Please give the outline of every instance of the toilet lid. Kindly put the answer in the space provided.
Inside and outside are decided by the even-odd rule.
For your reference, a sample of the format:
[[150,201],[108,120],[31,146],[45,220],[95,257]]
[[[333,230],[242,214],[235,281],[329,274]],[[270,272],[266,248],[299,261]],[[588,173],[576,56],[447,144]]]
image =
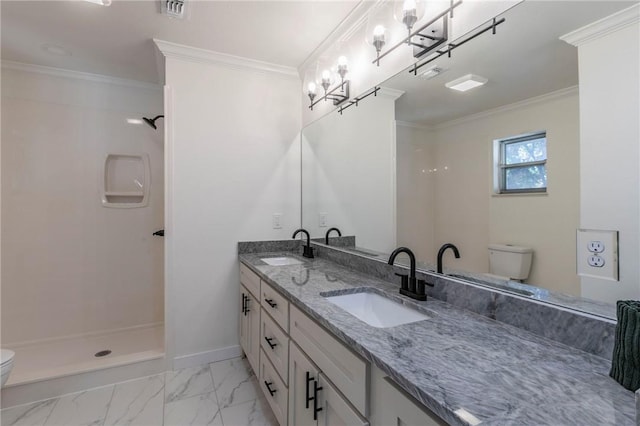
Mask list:
[[12,351],[7,349],[3,349],[1,350],[0,351],[0,365],[3,365],[13,360],[15,354],[16,353]]

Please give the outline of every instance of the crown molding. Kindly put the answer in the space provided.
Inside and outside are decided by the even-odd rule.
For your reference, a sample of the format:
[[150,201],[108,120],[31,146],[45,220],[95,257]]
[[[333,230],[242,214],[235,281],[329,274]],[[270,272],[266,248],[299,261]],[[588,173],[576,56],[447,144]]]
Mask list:
[[438,130],[451,127],[476,120],[511,111],[562,98],[578,94],[578,86],[571,86],[569,87],[521,101],[509,104],[485,111],[434,125],[429,127]]
[[273,74],[295,79],[299,79],[298,72],[295,68],[232,55],[189,46],[178,44],[157,39],[152,39],[158,49],[166,58],[170,58],[197,63],[221,65],[237,69],[249,70]]
[[162,86],[158,84],[153,83],[121,78],[98,74],[82,72],[59,68],[10,61],[2,60],[1,67],[8,70],[15,70],[42,74],[59,77],[69,78],[108,84],[151,90],[162,90]]
[[433,126],[425,125],[417,123],[398,120],[396,120],[396,125],[398,126],[410,128],[430,131],[433,130]]
[[335,28],[310,54],[297,68],[300,76],[304,76],[304,71],[326,51],[337,42],[346,40],[365,23],[369,12],[389,0],[377,0],[373,1],[367,0],[358,0],[358,4],[351,11]]
[[640,3],[637,3],[630,7],[606,17],[559,37],[563,41],[575,46],[579,46],[597,39],[636,23],[640,22]]
[[399,98],[403,95],[404,95],[405,91],[384,87],[380,87],[377,94],[379,96],[383,96],[395,100]]

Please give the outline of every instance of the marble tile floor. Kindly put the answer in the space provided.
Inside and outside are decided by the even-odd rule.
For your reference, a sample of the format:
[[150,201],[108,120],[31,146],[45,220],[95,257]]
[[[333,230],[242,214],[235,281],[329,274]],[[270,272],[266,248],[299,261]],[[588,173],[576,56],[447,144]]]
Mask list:
[[238,426],[277,426],[277,422],[267,402],[260,391],[257,379],[245,359],[236,358],[202,366],[167,372],[152,376],[71,394],[47,400],[0,410],[0,426],[114,426],[118,425],[145,426],[182,426],[193,425]]

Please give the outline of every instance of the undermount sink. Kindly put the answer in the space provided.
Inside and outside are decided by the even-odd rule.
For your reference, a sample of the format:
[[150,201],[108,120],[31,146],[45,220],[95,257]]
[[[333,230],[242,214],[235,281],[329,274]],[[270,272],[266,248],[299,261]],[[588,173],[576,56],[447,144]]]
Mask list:
[[271,266],[279,266],[298,265],[304,263],[296,258],[288,257],[271,257],[269,258],[261,258],[262,261]]
[[338,306],[359,319],[372,326],[378,328],[387,328],[429,319],[429,317],[415,310],[393,301],[387,298],[374,293],[362,292],[358,293],[326,297],[326,300]]

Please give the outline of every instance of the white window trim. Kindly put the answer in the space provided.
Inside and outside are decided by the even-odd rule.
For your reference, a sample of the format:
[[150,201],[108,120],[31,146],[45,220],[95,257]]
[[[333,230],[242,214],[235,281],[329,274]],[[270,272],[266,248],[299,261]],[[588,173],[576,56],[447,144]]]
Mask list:
[[[515,190],[503,191],[501,183],[502,177],[501,156],[502,142],[515,140],[532,138],[539,135],[544,135],[545,139],[547,138],[547,132],[543,130],[531,132],[497,139],[493,139],[493,160],[492,164],[493,170],[493,196],[528,196],[535,195],[539,196],[548,194],[548,187],[537,189]],[[522,163],[524,165],[544,164],[545,167],[548,159],[540,162]]]

